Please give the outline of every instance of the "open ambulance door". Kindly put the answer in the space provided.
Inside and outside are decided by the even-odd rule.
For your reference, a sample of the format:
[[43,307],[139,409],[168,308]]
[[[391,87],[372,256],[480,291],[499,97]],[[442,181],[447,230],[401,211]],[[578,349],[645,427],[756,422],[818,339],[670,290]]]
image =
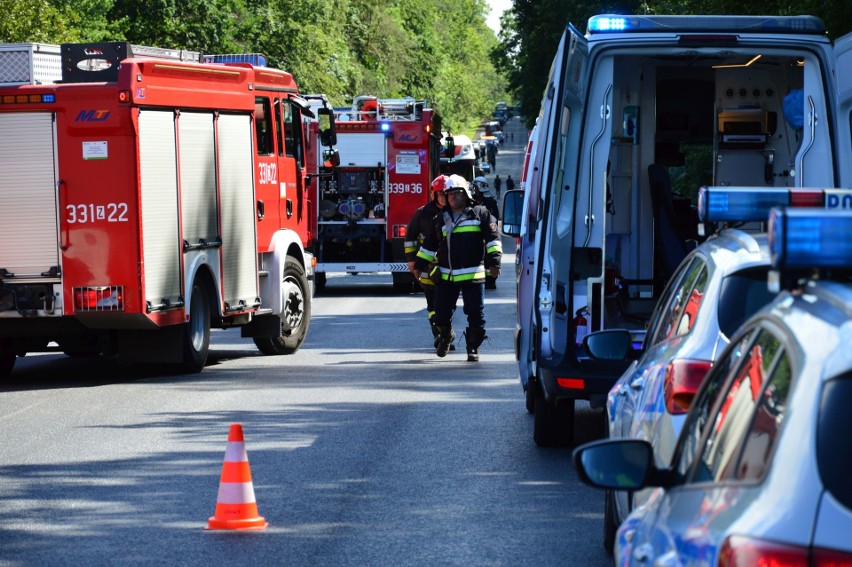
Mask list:
[[574,209],[576,204],[580,149],[588,74],[587,64],[588,46],[586,38],[575,28],[569,24],[562,38],[554,65],[553,73],[545,94],[545,110],[540,127],[544,132],[540,139],[542,143],[537,152],[542,154],[541,181],[542,222],[537,240],[536,261],[536,279],[534,319],[537,332],[537,357],[540,365],[550,366],[562,360],[569,345],[572,317],[569,302],[571,283],[567,267],[571,265],[571,259],[574,234]]
[[852,32],[838,39],[834,45],[834,73],[836,88],[834,95],[836,99],[834,106],[836,110],[834,127],[835,135],[835,160],[838,176],[837,185],[843,187],[852,187],[852,132]]

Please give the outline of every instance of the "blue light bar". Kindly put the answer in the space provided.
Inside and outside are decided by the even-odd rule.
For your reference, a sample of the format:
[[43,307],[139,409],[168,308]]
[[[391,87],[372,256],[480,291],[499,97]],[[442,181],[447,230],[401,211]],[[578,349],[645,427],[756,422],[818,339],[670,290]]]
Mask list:
[[55,94],[50,93],[52,94],[43,94],[42,97],[42,102],[47,103],[55,103],[56,99]]
[[266,56],[260,53],[246,53],[244,54],[220,54],[204,55],[202,60],[206,63],[226,64],[231,63],[247,63],[257,67],[267,67],[267,61]]
[[672,33],[693,32],[726,33],[733,34],[748,33],[825,34],[825,23],[815,16],[736,16],[712,15],[688,16],[684,15],[650,16],[603,14],[590,17],[587,26],[587,34],[606,33],[667,32]]
[[699,188],[698,206],[699,222],[718,221],[736,221],[741,222],[766,220],[772,207],[785,206],[790,202],[789,192],[786,188],[772,189],[761,189],[738,187],[734,188],[708,187]]
[[848,238],[852,231],[852,211],[845,210],[805,209],[789,209],[775,208],[770,212],[768,240],[772,265],[776,270],[803,268],[844,268],[852,270],[852,238]]
[[390,124],[386,122],[382,122],[380,127],[383,132],[387,132],[390,131]]

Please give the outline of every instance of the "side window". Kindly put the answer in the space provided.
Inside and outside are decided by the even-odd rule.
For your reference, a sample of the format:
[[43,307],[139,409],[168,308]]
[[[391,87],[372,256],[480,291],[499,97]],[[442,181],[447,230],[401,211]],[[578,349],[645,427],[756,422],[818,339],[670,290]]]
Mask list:
[[762,479],[768,468],[783,420],[786,414],[786,405],[792,377],[792,369],[786,353],[781,353],[775,366],[772,370],[769,382],[762,396],[750,428],[747,434],[742,452],[733,477],[739,480],[758,481]]
[[675,304],[679,302],[679,298],[678,293],[681,289],[684,280],[691,271],[700,261],[694,260],[674,274],[660,299],[657,307],[651,320],[647,336],[646,348],[656,344],[666,338],[666,329],[672,317],[671,310],[677,308]]
[[691,467],[699,451],[701,438],[713,415],[714,408],[716,404],[732,370],[738,366],[750,344],[755,333],[753,331],[743,336],[736,344],[732,346],[728,356],[717,361],[708,374],[692,405],[693,409],[689,413],[673,459],[673,464],[680,475],[685,476]]
[[283,120],[284,142],[285,154],[289,157],[295,158],[300,166],[304,163],[302,162],[301,129],[301,115],[298,108],[285,99],[281,104],[283,111]]
[[255,126],[257,154],[263,156],[271,155],[273,152],[273,116],[269,99],[261,97],[257,97],[255,103]]
[[739,454],[758,408],[759,400],[773,361],[779,352],[780,344],[774,336],[762,330],[746,353],[737,369],[709,431],[703,448],[697,481],[708,480],[719,480],[732,476],[734,471],[732,464]]
[[708,279],[708,271],[704,262],[696,258],[688,267],[677,283],[668,290],[669,297],[665,299],[665,306],[660,314],[660,318],[654,331],[653,344],[665,339],[681,336],[689,332],[693,324],[704,295]]
[[682,309],[671,331],[670,336],[682,336],[688,333],[694,325],[700,309],[700,307],[705,296],[706,289],[709,278],[706,266],[703,266],[695,281],[694,285],[690,291]]

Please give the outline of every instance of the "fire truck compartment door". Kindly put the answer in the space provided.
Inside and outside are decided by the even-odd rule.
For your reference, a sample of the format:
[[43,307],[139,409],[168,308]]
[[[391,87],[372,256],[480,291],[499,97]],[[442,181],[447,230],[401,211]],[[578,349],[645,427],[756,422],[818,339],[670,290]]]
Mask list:
[[240,115],[220,114],[218,121],[219,188],[221,208],[223,296],[226,306],[232,309],[243,303],[253,307],[258,300],[258,280],[252,137],[251,115]]
[[174,117],[174,111],[139,110],[139,142],[141,223],[144,278],[144,296],[153,311],[173,305],[180,305],[183,295],[181,287],[181,252],[179,226],[177,159]]
[[343,168],[347,166],[366,167],[375,167],[380,164],[383,168],[386,163],[386,136],[382,133],[354,133],[342,135],[338,133],[338,143],[336,147],[340,155],[340,164]]
[[55,139],[53,115],[47,112],[33,113],[26,112],[0,114],[0,214],[0,267],[18,276],[40,275],[59,265],[57,214]]

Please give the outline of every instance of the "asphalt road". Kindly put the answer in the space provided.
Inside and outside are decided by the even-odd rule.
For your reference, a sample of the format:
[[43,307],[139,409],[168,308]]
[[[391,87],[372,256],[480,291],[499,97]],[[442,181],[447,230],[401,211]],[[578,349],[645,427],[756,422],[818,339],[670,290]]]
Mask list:
[[[463,345],[443,359],[435,357],[422,295],[395,295],[389,275],[330,276],[325,293],[315,298],[310,333],[302,350],[289,357],[265,357],[237,331],[214,331],[209,365],[200,375],[174,375],[157,368],[122,366],[109,359],[70,358],[57,354],[27,355],[0,386],[0,565],[610,565],[601,545],[603,497],[577,481],[568,449],[538,449],[532,441],[532,416],[526,412],[511,348],[515,306],[511,240],[506,239],[503,278],[486,295],[487,340],[478,363],[466,363]],[[209,531],[204,528],[215,509],[230,424],[242,424],[258,509],[270,526],[258,532]],[[507,129],[515,135],[499,152],[497,173],[519,179],[526,135],[518,120]],[[603,434],[601,412],[579,406],[576,417],[579,443]]]

